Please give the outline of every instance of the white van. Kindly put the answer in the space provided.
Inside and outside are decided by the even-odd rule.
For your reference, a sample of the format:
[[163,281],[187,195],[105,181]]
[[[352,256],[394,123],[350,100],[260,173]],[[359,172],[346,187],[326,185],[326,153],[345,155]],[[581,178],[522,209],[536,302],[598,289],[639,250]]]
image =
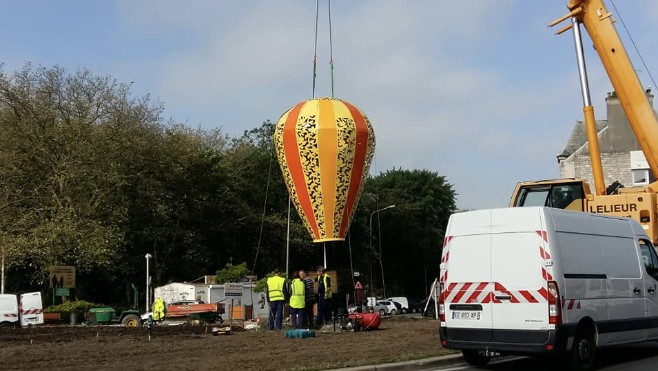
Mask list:
[[441,259],[439,308],[441,342],[445,348],[462,350],[465,360],[472,365],[486,365],[492,356],[509,354],[538,355],[546,354],[567,355],[573,369],[587,369],[592,368],[596,347],[658,339],[658,256],[640,224],[630,219],[541,207],[482,210],[455,214],[449,220]]
[[21,312],[20,321],[22,327],[25,327],[33,325],[44,324],[43,306],[40,292],[33,292],[20,295],[20,301],[21,305],[20,308]]
[[18,324],[19,318],[18,303],[17,296],[12,294],[0,294],[0,327],[14,327]]
[[15,327],[18,325],[25,327],[33,325],[43,324],[44,320],[41,296],[41,292],[34,292],[20,295],[20,306],[17,295],[13,294],[0,294],[0,326],[9,327]]

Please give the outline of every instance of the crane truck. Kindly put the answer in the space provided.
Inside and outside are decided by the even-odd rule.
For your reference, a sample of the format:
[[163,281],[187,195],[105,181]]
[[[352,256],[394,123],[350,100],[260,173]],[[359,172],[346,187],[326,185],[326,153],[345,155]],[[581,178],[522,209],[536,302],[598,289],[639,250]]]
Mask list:
[[634,134],[649,166],[654,179],[658,179],[658,120],[615,28],[613,19],[602,0],[569,0],[568,7],[569,13],[552,22],[549,26],[554,26],[568,20],[572,22],[556,32],[558,35],[573,28],[583,101],[584,120],[589,148],[594,184],[594,193],[586,181],[579,179],[560,179],[522,182],[518,183],[513,193],[510,203],[510,207],[537,206],[545,206],[633,218],[640,223],[654,244],[658,243],[658,180],[642,187],[618,188],[613,194],[606,194],[594,112],[591,102],[584,59],[580,27],[581,23],[587,31],[617,95]]

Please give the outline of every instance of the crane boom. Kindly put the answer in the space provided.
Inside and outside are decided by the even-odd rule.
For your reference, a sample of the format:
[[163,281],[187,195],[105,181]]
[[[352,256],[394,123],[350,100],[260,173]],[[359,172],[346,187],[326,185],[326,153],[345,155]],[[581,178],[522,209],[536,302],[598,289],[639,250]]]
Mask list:
[[[579,211],[607,214],[632,218],[641,224],[654,243],[658,243],[658,180],[645,186],[619,189],[613,194],[606,195],[600,169],[601,155],[599,151],[593,111],[587,95],[587,84],[582,56],[578,54],[584,100],[584,110],[588,141],[590,145],[590,156],[597,194],[591,193],[589,185],[581,179],[564,179],[521,182],[517,184],[510,203],[511,207],[536,206],[548,206]],[[550,27],[569,19],[573,22],[558,31],[558,35],[572,28],[578,45],[580,23],[584,26],[607,73],[637,141],[645,157],[654,178],[658,179],[658,120],[615,28],[611,13],[607,10],[602,0],[569,0],[568,6],[570,13],[552,22]]]
[[568,7],[572,12],[576,11],[575,17],[583,24],[592,41],[617,95],[631,127],[648,163],[654,178],[658,179],[658,120],[648,99],[628,55],[614,26],[612,15],[606,8],[602,0],[570,0]]

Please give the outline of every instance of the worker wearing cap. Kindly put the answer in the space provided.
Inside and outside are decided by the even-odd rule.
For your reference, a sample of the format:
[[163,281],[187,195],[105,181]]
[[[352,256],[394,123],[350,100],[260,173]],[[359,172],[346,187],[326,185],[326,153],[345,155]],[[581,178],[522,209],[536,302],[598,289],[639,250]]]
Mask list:
[[285,301],[288,296],[288,289],[285,278],[281,276],[281,271],[275,268],[274,275],[268,278],[266,282],[266,296],[268,300],[269,309],[268,324],[268,330],[275,330],[273,329],[282,330],[282,324],[283,312]]
[[316,325],[321,326],[330,322],[331,320],[331,302],[332,292],[331,279],[326,273],[324,267],[318,265],[317,272],[317,279],[316,277],[318,291],[317,294],[317,308]]

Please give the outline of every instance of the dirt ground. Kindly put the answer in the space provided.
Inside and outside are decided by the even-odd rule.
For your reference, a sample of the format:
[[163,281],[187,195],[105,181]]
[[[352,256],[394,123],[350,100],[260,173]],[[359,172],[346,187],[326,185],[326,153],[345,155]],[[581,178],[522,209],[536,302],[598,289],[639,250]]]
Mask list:
[[449,353],[440,347],[438,337],[438,321],[425,318],[394,316],[383,318],[379,330],[355,332],[316,332],[316,336],[302,339],[285,337],[282,332],[269,332],[262,329],[246,331],[235,327],[231,335],[212,336],[212,326],[197,325],[155,326],[150,342],[146,328],[128,328],[112,326],[51,326],[17,329],[0,328],[0,367],[4,370],[26,369],[91,370],[170,370],[237,369],[258,370],[330,369],[401,361],[430,357]]

